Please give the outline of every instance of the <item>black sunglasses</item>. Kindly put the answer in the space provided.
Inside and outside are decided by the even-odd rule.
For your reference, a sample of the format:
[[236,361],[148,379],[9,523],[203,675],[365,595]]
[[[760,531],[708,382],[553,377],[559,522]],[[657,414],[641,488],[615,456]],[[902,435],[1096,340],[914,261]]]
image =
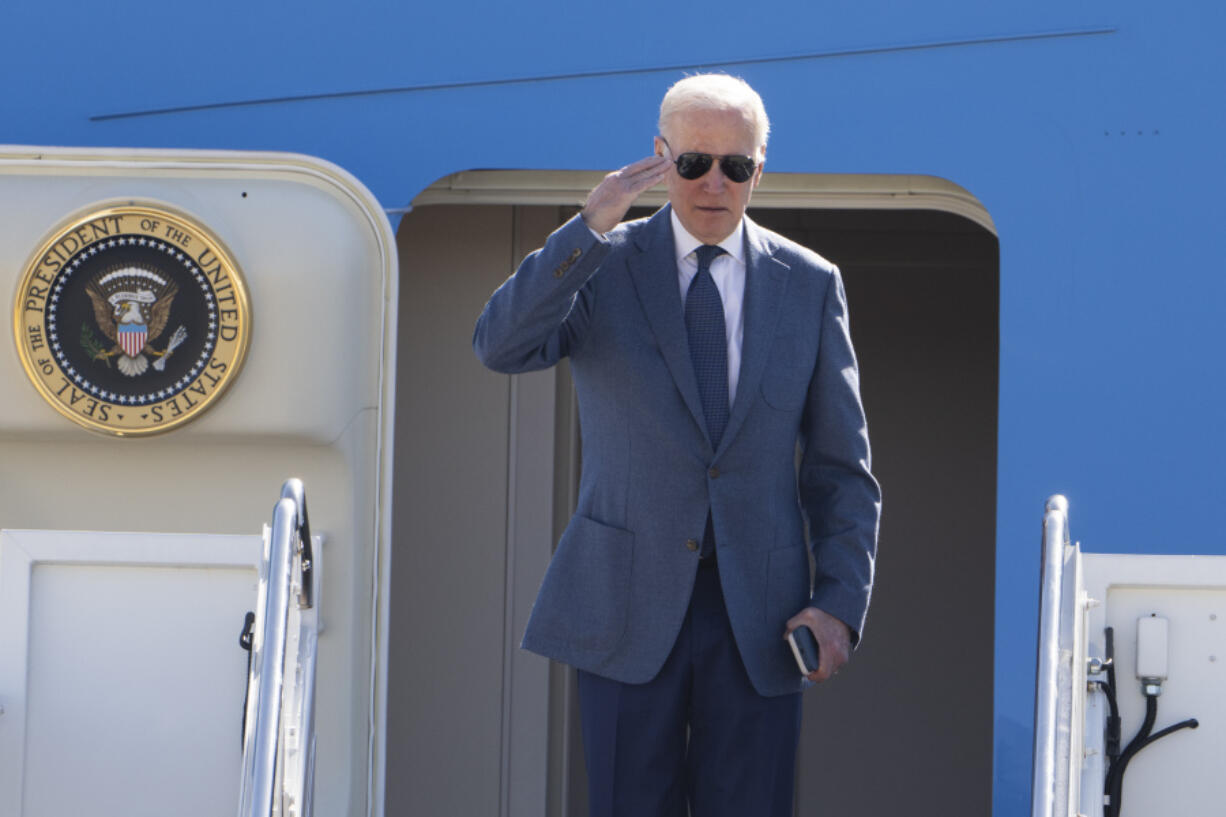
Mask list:
[[[731,182],[744,183],[751,178],[757,165],[753,158],[743,155],[712,156],[712,154],[696,152],[685,152],[675,159],[674,163],[680,176],[687,180],[699,179],[707,173],[717,158],[722,172]],[[671,147],[661,135],[661,139],[671,152]]]

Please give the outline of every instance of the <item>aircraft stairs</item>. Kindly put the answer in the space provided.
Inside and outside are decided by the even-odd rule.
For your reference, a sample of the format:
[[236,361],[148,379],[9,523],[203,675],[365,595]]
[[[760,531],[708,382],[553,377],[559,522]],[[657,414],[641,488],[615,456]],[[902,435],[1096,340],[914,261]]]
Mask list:
[[1221,694],[1226,671],[1226,557],[1082,553],[1080,545],[1069,540],[1068,501],[1059,494],[1048,499],[1044,520],[1031,817],[1132,817],[1216,813],[1221,807],[1219,759],[1226,753],[1226,705]]
[[244,721],[242,774],[238,817],[311,817],[315,753],[315,675],[319,628],[316,602],[320,583],[319,560],[314,556],[322,542],[311,536],[304,488],[300,479],[287,480],[265,533],[258,594],[250,648],[251,659]]
[[[45,817],[73,813],[104,815],[212,815],[238,812],[239,817],[310,817],[314,800],[316,660],[320,629],[321,537],[311,535],[302,481],[286,480],[262,537],[251,535],[120,533],[100,531],[0,530],[0,813],[8,817]],[[246,664],[246,699],[240,712],[241,669]],[[241,767],[236,765],[235,737],[241,734]]]

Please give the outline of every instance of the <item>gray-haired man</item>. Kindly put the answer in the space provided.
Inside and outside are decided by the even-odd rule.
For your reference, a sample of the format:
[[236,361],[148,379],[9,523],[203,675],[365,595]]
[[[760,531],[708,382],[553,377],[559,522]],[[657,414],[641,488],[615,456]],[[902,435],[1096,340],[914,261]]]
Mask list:
[[[712,815],[790,815],[802,679],[784,638],[792,628],[808,626],[820,646],[821,663],[808,680],[825,681],[845,662],[864,624],[873,576],[881,493],[874,479],[842,284],[834,265],[744,217],[761,176],[769,125],[760,97],[745,82],[725,75],[700,75],[676,82],[663,100],[654,154],[611,174],[592,191],[580,215],[559,229],[493,294],[477,324],[473,345],[484,364],[503,373],[544,368],[569,355],[579,399],[584,459],[578,506],[550,564],[524,638],[524,647],[578,668],[592,815],[627,815]],[[671,202],[647,220],[619,223],[638,195],[664,180]]]

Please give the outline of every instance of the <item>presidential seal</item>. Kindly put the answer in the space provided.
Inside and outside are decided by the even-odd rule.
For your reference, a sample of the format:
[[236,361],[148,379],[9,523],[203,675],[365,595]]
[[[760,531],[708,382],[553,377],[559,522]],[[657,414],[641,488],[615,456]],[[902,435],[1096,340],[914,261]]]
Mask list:
[[246,354],[251,322],[246,288],[239,269],[221,243],[207,228],[186,216],[161,205],[137,204],[95,210],[55,231],[35,253],[22,278],[14,310],[16,343],[24,368],[41,395],[62,414],[87,428],[121,436],[145,435],[170,430],[198,416],[219,397],[236,376]]

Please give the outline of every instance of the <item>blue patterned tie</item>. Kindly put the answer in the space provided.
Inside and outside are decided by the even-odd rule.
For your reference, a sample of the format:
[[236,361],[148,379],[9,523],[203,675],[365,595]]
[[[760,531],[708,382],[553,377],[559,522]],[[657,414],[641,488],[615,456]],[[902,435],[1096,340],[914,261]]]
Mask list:
[[708,245],[697,247],[698,270],[688,289],[685,307],[685,318],[691,358],[698,385],[703,412],[713,448],[717,449],[729,419],[727,344],[723,303],[709,269],[713,259],[726,252],[720,247]]
[[[696,375],[704,417],[713,448],[717,449],[729,419],[729,404],[726,327],[722,301],[709,269],[713,259],[726,252],[718,246],[704,245],[697,248],[698,270],[688,289],[685,307],[685,319],[692,363]],[[700,555],[705,559],[714,554],[715,542],[712,516],[709,510],[702,540]]]

